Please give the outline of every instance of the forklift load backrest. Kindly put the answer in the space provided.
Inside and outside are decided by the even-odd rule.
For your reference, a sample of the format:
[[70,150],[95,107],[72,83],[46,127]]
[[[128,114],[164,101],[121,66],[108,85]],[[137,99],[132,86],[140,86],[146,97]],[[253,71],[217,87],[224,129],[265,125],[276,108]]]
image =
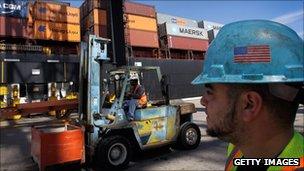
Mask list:
[[[121,75],[128,76],[129,78],[124,92],[127,92],[129,87],[130,81],[135,72],[138,78],[139,82],[139,84],[143,86],[147,95],[149,100],[163,100],[165,99],[163,98],[168,98],[168,92],[167,79],[163,78],[162,77],[159,67],[145,67],[130,66],[126,67],[122,67],[109,71],[110,75],[120,74]],[[116,97],[120,97],[121,93],[119,90],[119,94],[116,94]],[[164,104],[168,104],[168,101],[169,100],[165,100],[167,103],[161,103]],[[124,86],[120,86],[120,90],[122,87]],[[150,80],[156,80],[154,81],[150,82],[152,81]]]

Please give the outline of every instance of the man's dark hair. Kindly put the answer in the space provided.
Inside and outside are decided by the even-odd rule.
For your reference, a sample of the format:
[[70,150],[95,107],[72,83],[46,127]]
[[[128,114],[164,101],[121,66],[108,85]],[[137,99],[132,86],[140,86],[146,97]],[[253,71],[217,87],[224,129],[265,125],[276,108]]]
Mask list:
[[241,93],[245,91],[254,91],[258,93],[261,97],[263,101],[263,104],[272,116],[274,120],[275,121],[283,128],[289,128],[293,126],[295,119],[296,114],[300,103],[287,101],[277,97],[271,94],[269,90],[268,84],[229,84],[230,90],[228,93],[229,98],[238,98]]

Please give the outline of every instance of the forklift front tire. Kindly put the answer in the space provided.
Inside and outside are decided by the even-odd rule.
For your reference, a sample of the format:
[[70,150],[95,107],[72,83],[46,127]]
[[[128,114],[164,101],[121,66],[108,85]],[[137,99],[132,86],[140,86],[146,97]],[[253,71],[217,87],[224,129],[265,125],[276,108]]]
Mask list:
[[200,143],[201,139],[201,133],[199,128],[195,123],[189,122],[185,122],[181,127],[180,133],[178,139],[178,146],[180,149],[187,150],[193,149],[197,148]]
[[100,142],[97,148],[97,155],[96,153],[97,161],[97,165],[103,168],[116,169],[121,169],[126,167],[129,163],[131,157],[131,153],[132,153],[130,144],[129,140],[123,137],[123,136],[116,135],[114,136],[107,137]]

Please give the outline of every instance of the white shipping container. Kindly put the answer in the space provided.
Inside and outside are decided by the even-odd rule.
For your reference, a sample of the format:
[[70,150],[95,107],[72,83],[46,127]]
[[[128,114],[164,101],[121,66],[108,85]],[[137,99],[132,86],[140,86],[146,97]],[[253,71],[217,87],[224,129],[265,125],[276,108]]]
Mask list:
[[158,28],[159,36],[162,37],[168,35],[183,37],[187,37],[191,38],[208,40],[208,34],[206,29],[199,28],[195,27],[179,26],[180,25],[172,24],[165,23],[161,25],[160,24]]
[[198,24],[196,20],[188,19],[175,16],[159,13],[157,13],[157,23],[160,24],[167,23],[172,24],[176,24],[181,26],[198,27]]
[[209,42],[211,42],[217,35],[219,31],[220,30],[214,29],[210,30],[208,30],[208,34]]
[[204,20],[199,22],[198,23],[198,27],[207,29],[208,30],[213,30],[211,29],[219,30],[225,25],[218,23]]

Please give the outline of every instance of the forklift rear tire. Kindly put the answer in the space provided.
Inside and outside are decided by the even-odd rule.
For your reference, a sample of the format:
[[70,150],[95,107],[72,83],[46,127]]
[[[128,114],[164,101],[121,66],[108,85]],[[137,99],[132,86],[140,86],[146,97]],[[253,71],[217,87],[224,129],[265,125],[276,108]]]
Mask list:
[[116,135],[114,136],[106,137],[105,139],[101,140],[97,148],[97,155],[96,153],[97,159],[97,165],[102,168],[121,169],[126,167],[129,163],[131,157],[131,153],[132,153],[130,144],[129,140],[123,137],[123,136]]
[[201,133],[199,127],[195,124],[191,122],[186,122],[181,126],[180,133],[178,139],[178,143],[177,141],[178,146],[177,147],[184,150],[189,150],[197,148],[200,143],[201,139]]

